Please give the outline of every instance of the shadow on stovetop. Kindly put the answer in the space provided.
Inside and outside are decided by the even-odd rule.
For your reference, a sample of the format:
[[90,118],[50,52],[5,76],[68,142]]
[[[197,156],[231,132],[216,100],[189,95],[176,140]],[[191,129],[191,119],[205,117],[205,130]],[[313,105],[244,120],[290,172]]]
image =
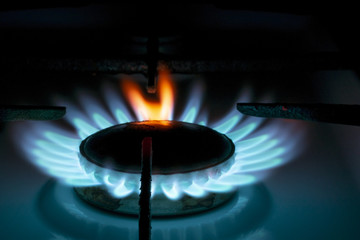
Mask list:
[[[271,195],[263,183],[242,187],[228,203],[204,213],[181,217],[152,220],[152,240],[179,239],[204,239],[208,240],[217,239],[241,240],[250,239],[269,239],[266,232],[262,227],[263,224],[270,214],[272,209],[272,200]],[[60,184],[55,181],[49,181],[41,189],[35,202],[35,209],[38,215],[45,225],[49,227],[55,239],[138,239],[138,221],[137,217],[124,216],[103,211],[86,204],[79,199],[71,187],[65,186]]]

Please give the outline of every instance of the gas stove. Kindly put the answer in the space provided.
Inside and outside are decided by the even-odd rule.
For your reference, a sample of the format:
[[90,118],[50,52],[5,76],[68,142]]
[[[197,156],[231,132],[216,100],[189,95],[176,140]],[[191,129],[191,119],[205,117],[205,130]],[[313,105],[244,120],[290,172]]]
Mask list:
[[[110,32],[119,27],[112,24],[124,18],[113,13],[116,8],[133,10],[137,7],[96,3],[92,5],[44,7],[39,9],[14,7],[0,12],[6,42],[31,30],[35,34],[22,46],[12,43],[2,59],[4,84],[1,91],[2,117],[8,116],[0,131],[2,164],[1,171],[1,239],[23,239],[29,236],[38,239],[145,239],[146,233],[154,239],[354,239],[359,234],[357,219],[360,213],[359,172],[357,140],[360,133],[357,126],[313,122],[284,119],[270,119],[247,116],[238,111],[235,104],[262,103],[331,104],[359,104],[359,84],[354,61],[344,58],[336,40],[327,35],[319,22],[316,10],[296,13],[291,8],[275,13],[270,9],[259,12],[252,8],[244,10],[239,6],[211,4],[184,6],[175,10],[166,26],[174,27],[163,30],[157,26],[163,19],[158,15],[145,24],[150,30],[139,25],[141,19],[128,25],[119,44],[123,54],[111,50],[115,44]],[[52,41],[58,36],[67,49],[62,53],[46,44],[38,55],[27,45],[42,46],[42,40],[36,36]],[[66,19],[60,22],[49,16],[48,29],[44,21],[48,13],[81,16],[81,21]],[[82,46],[81,41],[92,35],[105,48],[95,47],[92,53],[84,54],[89,42]],[[32,121],[36,119],[47,120],[40,112],[43,108],[53,111],[49,121]],[[271,36],[272,40],[257,48],[261,36]],[[140,9],[146,21],[152,15],[150,9]],[[280,111],[291,112],[290,105],[280,105]],[[90,20],[89,15],[108,17],[102,20]],[[76,34],[73,42],[66,40],[70,32]],[[64,109],[55,106],[67,107],[64,119],[58,119]],[[108,37],[111,44],[105,45],[104,35]],[[189,18],[182,17],[181,11],[189,13]],[[33,15],[34,22],[24,21]],[[72,23],[77,32],[68,28]],[[153,10],[159,14],[164,8]],[[257,112],[264,105],[256,105]],[[216,21],[210,15],[225,21]]]

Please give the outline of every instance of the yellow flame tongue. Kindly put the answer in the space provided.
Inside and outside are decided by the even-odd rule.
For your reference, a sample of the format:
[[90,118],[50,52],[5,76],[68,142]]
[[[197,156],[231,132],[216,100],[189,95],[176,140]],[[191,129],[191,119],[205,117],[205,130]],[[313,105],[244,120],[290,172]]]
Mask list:
[[167,71],[163,71],[159,73],[158,87],[159,101],[155,102],[148,99],[144,96],[144,92],[140,89],[139,85],[134,82],[130,80],[126,80],[122,82],[122,87],[124,94],[127,98],[131,105],[138,118],[142,120],[171,120],[174,106],[174,87],[172,82],[170,79],[170,75]]

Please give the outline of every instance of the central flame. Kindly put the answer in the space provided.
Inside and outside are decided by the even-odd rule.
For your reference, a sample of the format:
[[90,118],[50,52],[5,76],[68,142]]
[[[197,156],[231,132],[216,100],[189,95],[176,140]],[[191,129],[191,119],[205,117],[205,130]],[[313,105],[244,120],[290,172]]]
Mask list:
[[131,105],[135,113],[140,120],[172,120],[172,117],[174,105],[174,87],[171,81],[169,72],[163,71],[159,73],[158,88],[158,101],[155,102],[145,97],[139,85],[133,81],[129,80],[124,80],[122,83],[122,88],[124,93]]

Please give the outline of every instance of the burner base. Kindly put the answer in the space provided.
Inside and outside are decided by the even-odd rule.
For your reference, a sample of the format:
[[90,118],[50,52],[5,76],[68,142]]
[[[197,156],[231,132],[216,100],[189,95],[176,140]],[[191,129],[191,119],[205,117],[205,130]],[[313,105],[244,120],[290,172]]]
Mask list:
[[[177,200],[172,200],[163,195],[156,195],[151,200],[151,213],[153,217],[157,217],[176,216],[192,214],[203,212],[217,207],[230,200],[235,194],[235,192],[230,192],[226,193],[211,193],[201,198],[197,198],[186,195]],[[102,209],[116,213],[132,215],[139,215],[139,194],[132,194],[124,198],[117,198],[113,196],[104,188],[100,186],[94,187],[74,187],[75,191],[81,199],[90,204]]]

